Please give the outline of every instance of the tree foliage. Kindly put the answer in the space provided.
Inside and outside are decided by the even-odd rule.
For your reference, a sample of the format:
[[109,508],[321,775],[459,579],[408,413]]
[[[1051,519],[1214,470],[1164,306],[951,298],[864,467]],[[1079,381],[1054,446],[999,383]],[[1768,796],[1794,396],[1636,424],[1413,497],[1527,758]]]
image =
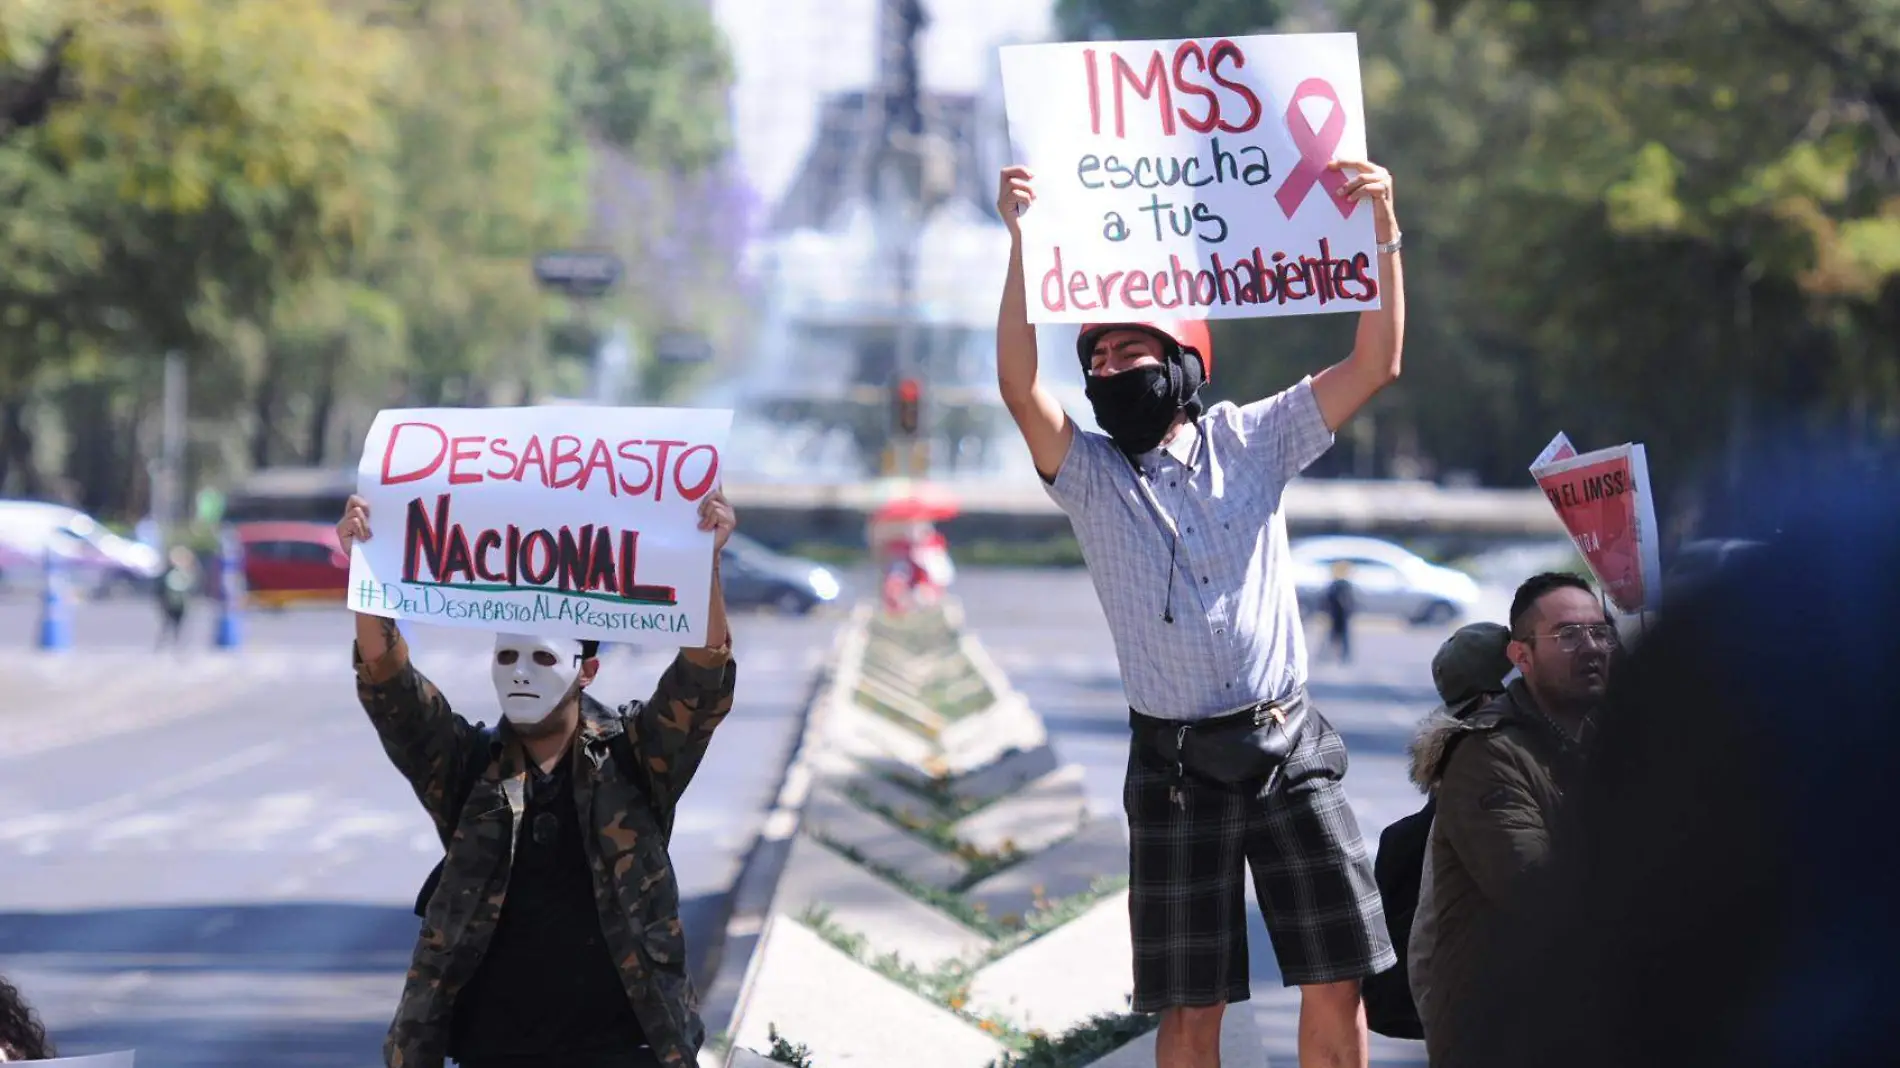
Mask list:
[[0,493],[56,493],[73,481],[88,505],[114,515],[142,508],[144,465],[156,419],[158,357],[178,351],[191,363],[191,414],[207,431],[196,436],[192,465],[203,473],[282,462],[332,464],[352,453],[373,410],[394,403],[474,403],[542,396],[554,378],[547,336],[567,310],[536,287],[530,262],[547,249],[602,242],[593,203],[603,154],[629,159],[656,189],[691,188],[726,152],[725,49],[706,6],[689,0],[270,0],[11,0],[0,8],[0,267]]
[[[1138,37],[1324,29],[1358,32],[1372,153],[1394,171],[1406,244],[1409,307],[1406,378],[1374,408],[1370,449],[1336,448],[1330,468],[1347,471],[1368,454],[1377,473],[1463,469],[1520,485],[1528,458],[1560,427],[1585,446],[1644,439],[1665,476],[1748,446],[1751,437],[1794,423],[1831,424],[1862,436],[1900,432],[1900,5],[1891,0],[1591,0],[1553,5],[1500,0],[1344,0],[1324,7],[1257,0],[1062,0],[1069,34]],[[1349,325],[1318,320],[1226,324],[1220,344],[1263,357],[1222,362],[1228,391],[1257,394],[1339,356],[1350,342]]]

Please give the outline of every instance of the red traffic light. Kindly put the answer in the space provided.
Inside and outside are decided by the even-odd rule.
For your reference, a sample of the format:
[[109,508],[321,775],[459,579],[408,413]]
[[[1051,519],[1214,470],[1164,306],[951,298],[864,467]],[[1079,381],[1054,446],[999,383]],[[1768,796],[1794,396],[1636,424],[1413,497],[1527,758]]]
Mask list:
[[899,381],[894,392],[894,420],[898,433],[905,435],[915,435],[919,432],[921,387],[916,379],[907,378]]

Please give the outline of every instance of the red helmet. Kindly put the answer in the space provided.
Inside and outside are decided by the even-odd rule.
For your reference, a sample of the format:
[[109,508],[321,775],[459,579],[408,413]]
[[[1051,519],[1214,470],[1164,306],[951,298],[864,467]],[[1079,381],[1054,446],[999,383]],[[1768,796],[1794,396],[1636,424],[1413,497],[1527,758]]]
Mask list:
[[1095,343],[1104,332],[1121,329],[1145,330],[1198,355],[1203,368],[1203,381],[1211,380],[1213,363],[1210,333],[1206,321],[1197,319],[1183,319],[1150,322],[1086,323],[1081,325],[1077,341],[1077,352],[1085,368],[1090,364]]

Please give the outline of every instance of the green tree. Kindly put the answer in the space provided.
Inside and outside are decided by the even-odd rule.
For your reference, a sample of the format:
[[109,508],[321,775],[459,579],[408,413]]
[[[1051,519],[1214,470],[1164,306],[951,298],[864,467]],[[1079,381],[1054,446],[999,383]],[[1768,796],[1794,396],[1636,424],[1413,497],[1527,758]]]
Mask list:
[[[1406,236],[1410,309],[1406,376],[1352,432],[1377,434],[1373,454],[1388,462],[1413,438],[1438,469],[1469,467],[1494,480],[1522,483],[1524,461],[1559,426],[1586,446],[1644,439],[1664,480],[1747,442],[1751,427],[1799,419],[1846,424],[1863,434],[1900,429],[1900,200],[1891,177],[1900,171],[1900,5],[1890,0],[1607,0],[1538,6],[1499,0],[1334,4],[1325,23],[1242,0],[1204,0],[1165,6],[1130,0],[1066,0],[1069,32],[1141,37],[1245,32],[1270,20],[1274,30],[1345,29],[1359,32],[1372,155],[1394,171]],[[1351,338],[1346,322],[1321,318],[1220,324],[1225,389],[1253,395],[1334,358]],[[1326,462],[1336,471],[1351,467],[1352,450],[1340,449]]]
[[1,62],[48,52],[62,41],[63,93],[30,128],[16,129],[0,146],[0,229],[10,253],[0,265],[0,442],[8,467],[35,483],[24,424],[29,390],[49,375],[66,384],[114,379],[102,362],[116,358],[141,359],[173,348],[206,360],[217,346],[212,324],[262,313],[290,280],[317,270],[360,237],[372,219],[387,136],[379,99],[398,57],[389,34],[315,0],[256,5],[230,0],[26,0],[0,9]]
[[1755,0],[1612,0],[1535,7],[1478,1],[1443,7],[1492,22],[1514,47],[1518,68],[1554,87],[1497,205],[1497,216],[1520,238],[1512,256],[1493,256],[1480,278],[1515,280],[1508,316],[1546,357],[1550,380],[1581,406],[1624,414],[1623,435],[1667,443],[1659,452],[1665,466],[1745,443],[1758,429],[1797,419],[1840,425],[1862,435],[1900,430],[1900,204],[1893,178],[1900,165],[1900,6],[1889,0]]

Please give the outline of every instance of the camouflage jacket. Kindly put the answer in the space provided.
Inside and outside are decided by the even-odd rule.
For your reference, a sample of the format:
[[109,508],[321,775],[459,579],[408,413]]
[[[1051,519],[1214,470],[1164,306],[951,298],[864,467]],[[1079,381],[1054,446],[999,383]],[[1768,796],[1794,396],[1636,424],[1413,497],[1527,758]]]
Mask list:
[[[678,890],[660,823],[695,774],[715,729],[731,708],[737,667],[727,650],[719,667],[702,667],[679,655],[662,676],[650,701],[614,712],[583,694],[583,718],[572,755],[577,806],[595,831],[586,841],[603,935],[618,966],[629,1000],[661,1064],[689,1068],[705,1038],[694,989],[687,975]],[[490,761],[470,792],[458,822],[449,811],[480,727],[453,713],[445,696],[410,663],[406,644],[397,636],[389,653],[372,664],[356,659],[358,694],[392,762],[408,779],[444,841],[446,856],[440,883],[429,901],[399,1006],[383,1049],[387,1068],[441,1068],[445,1061],[454,1001],[485,955],[501,914],[525,802],[527,775],[524,751],[503,722],[490,747]],[[646,775],[628,782],[610,753],[610,738],[627,730]]]

